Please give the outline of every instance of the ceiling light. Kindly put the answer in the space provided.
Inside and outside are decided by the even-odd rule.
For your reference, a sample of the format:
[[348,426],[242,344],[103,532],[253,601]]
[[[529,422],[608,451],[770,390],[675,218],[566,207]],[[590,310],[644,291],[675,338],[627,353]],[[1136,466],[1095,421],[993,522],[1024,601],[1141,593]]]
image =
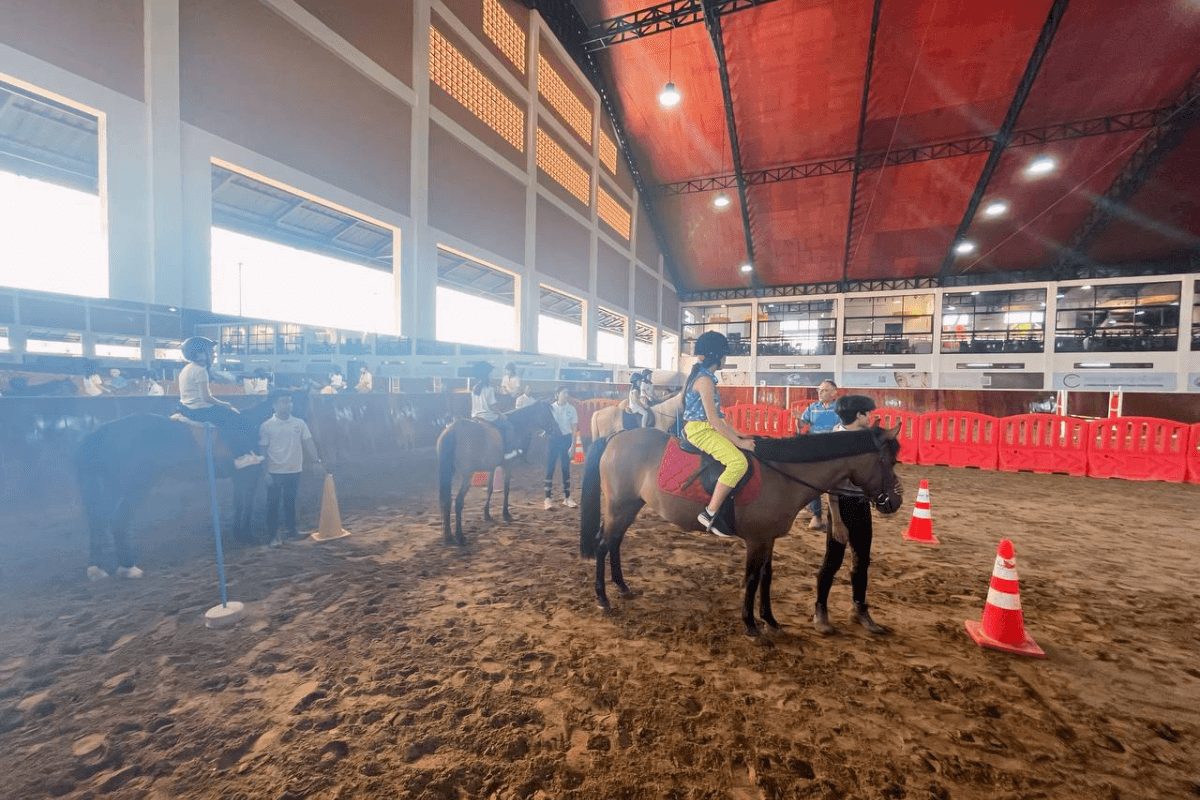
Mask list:
[[749,263],[745,263],[740,266],[740,271],[743,273],[749,273],[753,271],[753,266]]
[[1084,285],[1080,288],[1085,291],[1093,289],[1091,285]]
[[977,296],[981,293],[978,291],[972,291],[971,294],[973,296]]
[[1026,166],[1025,171],[1026,175],[1031,176],[1040,176],[1048,174],[1056,169],[1057,163],[1055,159],[1049,156],[1039,156],[1033,160]]
[[952,306],[947,306],[947,310],[952,311],[956,310],[956,307],[951,305]]
[[985,208],[983,212],[985,217],[992,218],[998,217],[1006,213],[1009,208],[1009,204],[1005,201],[1001,200],[991,201]]
[[730,197],[724,192],[719,192],[713,200],[713,204],[716,208],[720,209],[728,207],[731,203]]
[[962,241],[955,245],[954,250],[955,254],[963,255],[971,253],[976,249],[976,245],[972,242],[968,241]]
[[682,96],[673,82],[668,81],[660,92],[658,98],[661,106],[665,108],[672,108],[676,106],[680,103]]
[[1065,294],[1061,293],[1057,293],[1059,294],[1056,294],[1056,299],[1061,299],[1065,298]]

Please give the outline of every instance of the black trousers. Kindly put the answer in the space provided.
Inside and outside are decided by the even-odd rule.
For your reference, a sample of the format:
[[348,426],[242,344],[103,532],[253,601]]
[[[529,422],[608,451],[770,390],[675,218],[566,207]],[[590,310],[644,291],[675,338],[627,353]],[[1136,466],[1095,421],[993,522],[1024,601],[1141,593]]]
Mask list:
[[267,514],[266,527],[268,538],[273,538],[277,535],[280,506],[282,502],[286,534],[293,535],[298,534],[296,519],[296,500],[299,481],[301,473],[291,473],[287,474],[267,474]]
[[552,493],[554,472],[557,464],[561,463],[561,475],[564,497],[569,497],[571,490],[570,474],[571,452],[574,438],[572,434],[559,434],[550,436],[547,449],[547,459],[544,482],[545,497],[550,498]]
[[257,443],[253,435],[247,431],[240,414],[233,408],[221,404],[198,409],[191,409],[179,403],[177,410],[193,421],[210,423],[216,426],[219,432],[236,457],[252,451]]
[[[838,512],[848,532],[848,543],[852,552],[851,581],[853,602],[865,604],[867,590],[873,532],[870,501],[866,497],[844,496],[837,497],[838,505],[831,508],[831,515]],[[836,541],[832,535],[833,520],[830,520],[830,530],[827,534],[825,555],[817,577],[817,603],[827,604],[829,593],[835,576],[843,563],[846,546]]]

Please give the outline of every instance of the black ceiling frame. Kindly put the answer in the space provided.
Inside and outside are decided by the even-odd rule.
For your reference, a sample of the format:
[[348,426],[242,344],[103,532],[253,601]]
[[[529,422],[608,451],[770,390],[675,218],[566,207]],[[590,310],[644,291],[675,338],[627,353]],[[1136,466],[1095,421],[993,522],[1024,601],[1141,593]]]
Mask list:
[[852,241],[854,237],[856,209],[859,178],[863,169],[862,156],[863,145],[868,114],[869,98],[876,43],[881,13],[882,0],[874,0],[866,63],[865,67],[855,152],[852,167],[852,175],[844,250],[842,277],[842,283],[848,283]]
[[1028,98],[1069,4],[1069,0],[1054,0],[1034,46],[1021,79],[1017,86],[1005,117],[999,130],[994,137],[994,144],[983,167],[959,225],[947,249],[939,270],[939,277],[944,280],[949,276],[957,255],[956,248],[965,238],[1003,154],[1013,137],[1017,122]]
[[648,191],[622,124],[622,120],[597,61],[581,44],[586,38],[588,25],[571,0],[523,0],[526,7],[538,12],[564,49],[568,52],[588,79],[599,96],[613,128],[618,148],[624,156],[643,209],[654,234],[664,261],[664,271],[677,290],[682,288],[678,271],[667,240],[651,203],[651,195]]
[[[1177,104],[1160,108],[1048,125],[1015,132],[1006,149],[1042,145],[1052,142],[1149,129],[1159,126],[1178,110]],[[859,160],[863,170],[987,153],[993,150],[994,136],[975,136],[961,139],[897,149],[886,152],[878,151],[862,154]],[[746,184],[752,186],[849,173],[855,170],[855,159],[852,155],[745,172]],[[729,174],[699,178],[651,187],[656,196],[669,196],[734,188],[737,177]]]
[[723,99],[724,109],[736,185],[740,202],[747,262],[752,268],[749,277],[752,286],[758,287],[757,273],[753,270],[757,265],[751,225],[747,193],[732,97],[720,16],[718,9],[721,0],[702,0],[705,14],[705,24],[715,53]]
[[[703,22],[705,17],[704,0],[670,0],[659,4],[600,21],[590,26],[581,44],[586,52],[597,52],[613,45],[661,33],[669,30]],[[715,13],[722,15],[768,3],[775,0],[714,0]]]

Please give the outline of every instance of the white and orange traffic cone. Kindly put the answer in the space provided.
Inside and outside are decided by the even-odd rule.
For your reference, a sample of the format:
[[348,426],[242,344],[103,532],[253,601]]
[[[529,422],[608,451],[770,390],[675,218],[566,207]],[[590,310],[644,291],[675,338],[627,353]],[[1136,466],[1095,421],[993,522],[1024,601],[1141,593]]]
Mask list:
[[471,485],[473,487],[486,487],[488,482],[488,477],[489,473],[486,471],[477,471],[472,474]]
[[918,493],[914,504],[913,513],[908,529],[902,537],[906,540],[927,545],[940,545],[939,541],[933,534],[928,480],[922,479],[919,483]]
[[572,458],[574,464],[583,464],[585,461],[585,455],[583,450],[581,437],[578,431],[575,434],[575,441],[573,459]]
[[1037,657],[1045,657],[1045,653],[1025,631],[1021,606],[1013,543],[1008,539],[1002,539],[999,545],[981,622],[965,621],[965,628],[977,645],[1016,654]]
[[314,541],[327,541],[345,537],[351,534],[343,528],[338,504],[333,476],[327,473],[325,479],[320,515],[319,528],[311,537]]

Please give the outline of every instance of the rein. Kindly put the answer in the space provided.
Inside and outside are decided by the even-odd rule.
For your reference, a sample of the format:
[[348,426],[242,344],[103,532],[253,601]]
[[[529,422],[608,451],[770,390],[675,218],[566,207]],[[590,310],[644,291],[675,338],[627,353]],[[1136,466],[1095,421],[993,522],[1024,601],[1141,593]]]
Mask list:
[[[759,463],[775,472],[790,481],[804,486],[817,492],[822,494],[828,491],[790,474],[784,471],[769,461],[759,458]],[[885,488],[870,500],[879,508],[881,508],[888,502],[888,493]],[[877,454],[882,464],[884,457],[884,447],[882,444],[877,447]]]

